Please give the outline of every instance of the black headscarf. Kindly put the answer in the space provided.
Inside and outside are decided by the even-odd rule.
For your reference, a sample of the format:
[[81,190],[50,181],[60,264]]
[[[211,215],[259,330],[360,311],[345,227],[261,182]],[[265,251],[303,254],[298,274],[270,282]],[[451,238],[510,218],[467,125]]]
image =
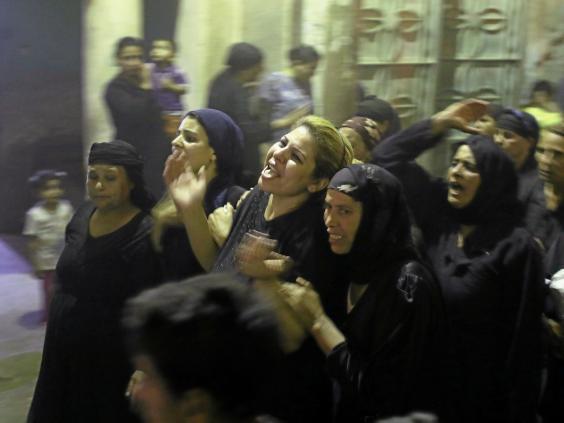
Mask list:
[[474,155],[481,180],[474,198],[468,206],[458,209],[450,207],[451,215],[458,224],[476,225],[499,222],[514,223],[521,217],[522,207],[517,198],[518,179],[513,162],[494,142],[489,136],[475,135],[458,144],[458,148],[463,145],[468,145]]
[[362,203],[363,208],[361,221],[351,250],[344,259],[348,268],[349,281],[358,284],[366,284],[376,279],[380,279],[388,270],[397,268],[397,263],[416,258],[411,235],[411,225],[407,203],[399,180],[387,171],[380,167],[372,164],[355,164],[340,170],[331,180],[328,188],[336,190],[345,194]]
[[143,175],[144,161],[134,146],[124,141],[119,140],[115,140],[110,142],[101,142],[92,144],[88,159],[88,164],[105,164],[123,166],[126,172],[128,177],[134,186],[130,194],[130,199],[133,204],[142,210],[147,211],[154,207],[155,201],[153,197],[146,188],[145,180]]
[[192,116],[196,118],[205,129],[208,139],[208,143],[214,151],[217,159],[217,176],[211,182],[207,189],[205,202],[205,207],[208,212],[226,203],[224,197],[226,190],[233,185],[236,178],[241,171],[244,145],[244,138],[241,130],[228,115],[221,111],[207,108],[191,111],[185,116]]
[[368,96],[358,103],[357,111],[354,116],[359,116],[366,117],[378,122],[388,122],[388,129],[382,135],[381,141],[382,141],[400,131],[401,127],[401,123],[398,114],[389,102],[378,98],[375,96]]
[[507,129],[525,138],[533,140],[535,144],[539,140],[540,128],[534,116],[526,112],[514,109],[506,108],[496,118],[496,127],[500,129]]

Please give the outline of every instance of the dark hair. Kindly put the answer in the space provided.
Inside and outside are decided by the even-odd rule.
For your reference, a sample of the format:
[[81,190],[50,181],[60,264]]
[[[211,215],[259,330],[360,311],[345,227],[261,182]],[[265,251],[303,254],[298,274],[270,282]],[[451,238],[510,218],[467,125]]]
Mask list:
[[495,120],[504,112],[505,108],[503,105],[496,103],[488,103],[487,107],[486,108],[486,114]]
[[163,37],[158,37],[154,39],[153,38],[153,43],[157,41],[165,41],[170,43],[171,47],[173,52],[176,53],[177,51],[178,46],[175,40],[169,38]]
[[269,378],[281,355],[276,317],[268,305],[253,288],[236,280],[234,275],[218,273],[196,277],[179,282],[169,283],[147,291],[128,301],[124,312],[123,325],[126,331],[127,344],[132,355],[145,354],[149,356],[172,394],[179,399],[190,389],[199,388],[206,390],[217,402],[221,412],[234,417],[250,417],[261,411],[258,399],[266,386],[272,382]]
[[234,71],[240,71],[248,69],[262,62],[263,58],[263,54],[259,48],[252,44],[244,42],[240,42],[232,45],[228,53],[225,63],[227,65]]
[[319,60],[320,56],[313,46],[305,45],[301,45],[291,49],[288,56],[290,61],[293,62],[311,63]]
[[46,183],[51,180],[55,180],[62,181],[67,176],[67,172],[59,171],[52,169],[43,169],[37,171],[34,175],[29,178],[28,181],[34,189],[43,189]]
[[534,83],[531,93],[531,95],[535,93],[540,91],[545,92],[552,96],[554,92],[554,90],[553,86],[551,82],[546,80],[539,80]]
[[132,36],[127,36],[118,40],[116,44],[115,53],[115,57],[118,58],[124,48],[132,46],[139,47],[143,50],[145,49],[144,42],[141,38],[131,37]]
[[382,134],[381,141],[393,135],[401,130],[401,124],[399,116],[397,112],[390,103],[374,95],[369,95],[357,104],[357,111],[354,116],[366,117],[378,122],[388,122],[388,129]]

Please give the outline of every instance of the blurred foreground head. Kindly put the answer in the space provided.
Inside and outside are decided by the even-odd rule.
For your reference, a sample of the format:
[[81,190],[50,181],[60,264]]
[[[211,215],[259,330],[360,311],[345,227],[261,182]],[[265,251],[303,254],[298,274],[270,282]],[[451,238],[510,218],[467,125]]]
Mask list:
[[260,396],[272,382],[270,376],[280,354],[279,337],[275,316],[269,306],[249,287],[238,282],[230,274],[211,274],[161,286],[143,293],[129,301],[124,312],[123,322],[131,355],[137,368],[145,373],[145,378],[137,390],[136,398],[146,422],[176,422],[207,421],[211,422],[244,421],[260,413]]

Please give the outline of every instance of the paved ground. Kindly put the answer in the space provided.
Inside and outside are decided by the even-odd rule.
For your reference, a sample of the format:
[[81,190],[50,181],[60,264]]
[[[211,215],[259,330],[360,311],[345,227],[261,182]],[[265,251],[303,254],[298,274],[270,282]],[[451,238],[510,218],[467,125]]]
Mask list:
[[39,310],[41,301],[39,281],[31,276],[29,266],[23,256],[24,240],[20,237],[0,235],[0,423],[18,423],[25,422],[25,418],[34,387],[41,355],[45,326],[39,321],[42,314]]

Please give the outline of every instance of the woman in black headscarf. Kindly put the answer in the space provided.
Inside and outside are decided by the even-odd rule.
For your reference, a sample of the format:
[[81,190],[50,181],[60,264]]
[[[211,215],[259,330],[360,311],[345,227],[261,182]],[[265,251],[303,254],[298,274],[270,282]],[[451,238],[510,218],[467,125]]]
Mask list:
[[435,365],[443,332],[441,328],[442,306],[438,287],[432,275],[419,260],[412,244],[408,209],[400,183],[394,176],[378,166],[364,164],[350,166],[339,171],[331,180],[325,199],[324,219],[332,252],[337,255],[341,271],[339,279],[348,292],[341,300],[347,304],[347,315],[340,331],[324,311],[318,295],[307,281],[298,280],[300,286],[286,283],[282,289],[288,302],[301,317],[304,323],[328,358],[329,373],[338,381],[341,392],[337,413],[337,422],[362,422],[384,417],[403,414],[416,410],[437,410],[437,396],[433,387],[438,387],[440,378]]
[[[245,189],[234,184],[241,169],[244,142],[241,130],[228,115],[218,110],[210,109],[199,109],[187,113],[179,126],[178,135],[172,142],[172,151],[184,152],[186,161],[195,174],[205,166],[208,183],[203,201],[203,207],[206,217],[222,206],[234,207]],[[153,232],[153,240],[163,262],[163,275],[166,280],[178,280],[204,272],[193,253],[183,224],[168,193],[154,208],[152,212],[155,219],[155,226]]]
[[131,370],[122,342],[120,322],[121,310],[126,299],[155,284],[160,279],[158,262],[150,243],[151,218],[148,213],[154,202],[146,189],[143,177],[143,162],[133,145],[122,141],[92,144],[88,161],[87,190],[91,201],[79,207],[66,229],[65,247],[57,265],[57,283],[50,309],[40,372],[27,422],[121,422],[136,421],[124,396]]
[[552,236],[549,226],[549,216],[546,209],[542,183],[538,176],[537,163],[535,157],[535,152],[539,137],[539,127],[535,118],[528,113],[514,109],[506,108],[498,116],[495,121],[496,131],[494,140],[511,159],[515,166],[518,178],[518,198],[524,205],[524,220],[526,228],[535,236],[545,244],[547,250],[549,247]]
[[[456,422],[533,422],[538,389],[540,362],[540,341],[543,283],[542,256],[535,241],[521,225],[523,215],[522,205],[517,198],[517,178],[512,160],[488,137],[476,134],[458,145],[448,171],[447,181],[428,177],[418,179],[419,188],[427,193],[426,203],[420,207],[431,206],[434,212],[418,222],[423,232],[425,250],[436,273],[443,293],[450,330],[453,361],[449,366],[452,373],[451,401],[460,407]],[[439,142],[445,130],[451,127],[466,130],[484,108],[479,102],[470,101],[456,104],[430,119],[419,123],[380,144],[374,153],[380,164],[393,172],[410,162],[425,150]]]

